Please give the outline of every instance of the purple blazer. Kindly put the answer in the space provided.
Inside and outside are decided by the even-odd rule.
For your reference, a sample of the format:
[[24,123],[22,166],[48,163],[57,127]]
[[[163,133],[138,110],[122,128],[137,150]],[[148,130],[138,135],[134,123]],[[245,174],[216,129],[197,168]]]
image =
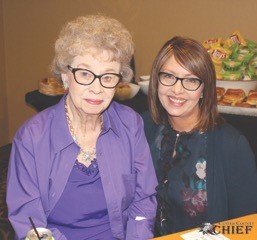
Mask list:
[[[24,239],[27,233],[31,228],[29,217],[33,219],[37,227],[47,227],[47,218],[62,194],[80,148],[74,142],[69,132],[65,114],[64,96],[58,104],[39,113],[23,124],[17,132],[13,141],[8,173],[7,186],[7,201],[10,220],[18,239]],[[145,137],[142,118],[129,107],[113,102],[103,114],[103,130],[98,139],[96,147],[98,164],[108,209],[111,228],[114,237],[118,239],[148,239],[152,237],[153,228],[156,210],[156,190],[157,182],[148,144]],[[57,229],[51,229],[56,240],[66,240],[65,236]]]

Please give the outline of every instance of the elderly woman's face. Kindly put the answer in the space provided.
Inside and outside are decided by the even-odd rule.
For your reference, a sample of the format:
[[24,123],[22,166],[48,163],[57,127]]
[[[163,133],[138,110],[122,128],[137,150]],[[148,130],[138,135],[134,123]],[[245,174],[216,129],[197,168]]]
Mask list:
[[[86,114],[99,114],[103,112],[109,105],[115,93],[115,88],[106,88],[101,85],[98,77],[89,85],[80,85],[75,81],[73,73],[69,71],[62,75],[63,81],[67,80],[68,85],[69,89],[69,96],[76,108]],[[107,51],[103,51],[99,52],[92,48],[85,55],[81,56],[76,56],[73,61],[70,65],[73,68],[77,68],[86,69],[92,72],[97,75],[108,73],[120,73],[120,63],[111,60],[111,53]]]

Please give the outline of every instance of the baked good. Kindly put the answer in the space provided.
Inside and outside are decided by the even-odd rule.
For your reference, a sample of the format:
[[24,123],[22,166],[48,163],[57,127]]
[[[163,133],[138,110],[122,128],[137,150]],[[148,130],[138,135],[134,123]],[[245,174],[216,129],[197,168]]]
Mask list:
[[231,104],[229,103],[224,102],[221,100],[222,101],[218,101],[217,104],[221,106],[231,106]]
[[240,89],[227,89],[226,93],[223,96],[223,102],[228,103],[232,104],[230,105],[236,105],[234,104],[239,103],[243,101],[245,97],[245,93],[244,90]]
[[128,84],[124,83],[120,82],[122,83],[120,83],[116,86],[115,93],[115,97],[119,100],[124,100],[128,98],[129,98],[129,97],[131,94],[132,89],[131,88]]
[[250,90],[248,94],[248,96],[252,95],[256,95],[257,94],[257,90]]
[[52,77],[42,79],[39,83],[39,92],[46,95],[50,95],[52,96],[57,95],[61,95],[65,93],[66,91],[63,86],[57,79]]
[[223,96],[225,92],[225,88],[221,87],[216,87],[216,91],[217,99],[219,102]]
[[245,102],[238,102],[240,103],[236,103],[235,106],[239,107],[243,107],[248,108],[252,107],[249,103]]
[[247,97],[246,102],[251,105],[257,105],[257,90],[250,90]]

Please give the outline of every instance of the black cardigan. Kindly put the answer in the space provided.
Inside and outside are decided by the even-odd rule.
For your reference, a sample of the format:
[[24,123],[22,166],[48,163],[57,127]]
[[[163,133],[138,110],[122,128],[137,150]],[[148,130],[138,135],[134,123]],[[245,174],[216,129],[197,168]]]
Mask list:
[[[256,213],[257,205],[257,174],[254,155],[247,140],[240,132],[230,125],[226,123],[218,127],[213,131],[208,132],[207,143],[207,173],[206,177],[207,187],[207,197],[208,201],[206,222],[214,223],[254,213]],[[144,113],[143,117],[145,124],[145,133],[150,146],[155,167],[157,168],[157,162],[159,158],[159,151],[157,148],[153,148],[153,143],[157,136],[158,131],[160,127],[153,123],[148,113]]]

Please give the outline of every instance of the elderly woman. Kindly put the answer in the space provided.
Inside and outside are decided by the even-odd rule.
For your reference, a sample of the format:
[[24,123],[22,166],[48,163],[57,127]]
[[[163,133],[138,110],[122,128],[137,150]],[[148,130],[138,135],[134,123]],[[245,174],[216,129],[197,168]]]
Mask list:
[[201,44],[191,38],[175,37],[165,43],[159,52],[153,64],[148,94],[151,116],[145,116],[145,127],[157,173],[159,184],[157,191],[157,197],[158,205],[156,227],[156,235],[164,235],[196,227],[206,222],[213,223],[250,214],[256,212],[257,200],[257,179],[255,162],[253,153],[245,137],[229,124],[225,123],[217,111],[216,96],[216,82],[215,71],[210,56]]
[[26,122],[18,131],[14,139],[9,166],[7,200],[9,211],[9,218],[17,235],[17,239],[24,239],[27,233],[31,228],[29,217],[33,219],[35,226],[49,228],[52,232],[55,240],[76,239],[147,239],[152,237],[152,230],[156,209],[155,189],[157,182],[147,142],[144,134],[142,118],[131,109],[112,101],[116,85],[121,81],[129,81],[133,75],[129,65],[134,49],[131,35],[118,21],[101,15],[93,15],[79,18],[69,23],[63,28],[55,45],[55,56],[52,67],[56,75],[60,77],[67,92],[58,104],[45,110]]

